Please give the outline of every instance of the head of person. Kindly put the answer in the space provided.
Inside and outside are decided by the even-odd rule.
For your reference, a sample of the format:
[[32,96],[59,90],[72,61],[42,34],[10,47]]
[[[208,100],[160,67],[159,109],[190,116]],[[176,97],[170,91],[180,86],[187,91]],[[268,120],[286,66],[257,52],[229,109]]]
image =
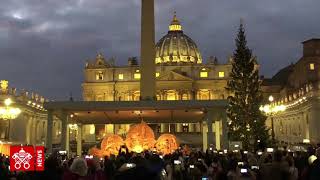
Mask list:
[[74,159],[70,167],[70,170],[71,172],[80,176],[86,176],[87,174],[88,169],[87,162],[82,158],[77,158],[75,159]]
[[273,155],[273,160],[276,162],[281,162],[282,160],[283,153],[279,150],[276,150]]

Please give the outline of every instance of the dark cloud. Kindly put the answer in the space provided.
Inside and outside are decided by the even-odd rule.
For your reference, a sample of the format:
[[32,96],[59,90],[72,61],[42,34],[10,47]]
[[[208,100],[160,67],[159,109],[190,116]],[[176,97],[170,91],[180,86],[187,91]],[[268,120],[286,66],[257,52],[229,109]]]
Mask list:
[[[68,97],[69,93],[73,92],[77,99],[81,99],[81,83],[83,79],[83,69],[85,61],[89,58],[94,58],[97,52],[103,52],[107,58],[116,57],[117,64],[125,64],[129,56],[139,56],[140,38],[140,0],[5,0],[0,0],[0,56],[1,60],[0,73],[0,79],[8,79],[12,86],[35,91],[53,99],[64,99]],[[300,42],[306,39],[314,37],[320,37],[319,11],[320,1],[316,0],[273,0],[263,1],[245,0],[241,1],[237,0],[220,1],[216,0],[186,0],[162,1],[156,0],[156,39],[160,38],[167,33],[169,23],[175,10],[183,25],[185,33],[196,41],[205,59],[211,55],[217,56],[221,61],[225,62],[227,56],[233,52],[234,46],[234,39],[236,35],[240,18],[244,18],[249,45],[257,56],[261,65],[261,74],[271,76],[283,67],[298,60],[302,51]]]

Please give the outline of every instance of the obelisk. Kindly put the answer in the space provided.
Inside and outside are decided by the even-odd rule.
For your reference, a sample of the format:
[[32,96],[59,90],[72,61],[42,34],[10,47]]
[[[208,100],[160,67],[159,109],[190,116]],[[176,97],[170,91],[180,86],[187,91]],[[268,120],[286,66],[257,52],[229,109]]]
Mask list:
[[140,95],[142,100],[153,99],[155,98],[156,94],[155,95],[156,90],[155,75],[155,31],[154,4],[154,0],[142,0],[141,24],[141,66],[140,72],[141,70],[140,89]]

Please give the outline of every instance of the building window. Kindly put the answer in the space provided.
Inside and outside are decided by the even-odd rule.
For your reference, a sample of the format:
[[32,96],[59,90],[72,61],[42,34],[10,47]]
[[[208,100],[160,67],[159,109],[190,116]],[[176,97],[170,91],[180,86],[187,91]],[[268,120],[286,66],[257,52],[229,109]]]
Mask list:
[[200,77],[203,78],[207,78],[208,76],[208,72],[206,71],[201,71],[200,73]]
[[118,77],[119,80],[123,80],[124,76],[123,74],[119,74]]
[[314,63],[310,63],[309,66],[310,71],[311,70],[315,70],[315,64]]
[[96,74],[96,80],[103,80],[104,78],[104,73],[102,71],[98,71]]
[[140,79],[141,77],[140,70],[136,70],[134,74],[134,79]]
[[167,95],[167,100],[177,100],[176,96],[176,92],[173,90],[169,90],[166,95]]
[[222,71],[220,72],[219,72],[218,76],[219,74],[219,78],[221,78],[225,77],[225,73]]
[[159,77],[160,75],[160,73],[158,72],[156,72],[156,77]]
[[201,100],[209,100],[210,98],[210,91],[208,90],[202,89],[204,90],[200,90],[199,92],[199,96],[198,99]]

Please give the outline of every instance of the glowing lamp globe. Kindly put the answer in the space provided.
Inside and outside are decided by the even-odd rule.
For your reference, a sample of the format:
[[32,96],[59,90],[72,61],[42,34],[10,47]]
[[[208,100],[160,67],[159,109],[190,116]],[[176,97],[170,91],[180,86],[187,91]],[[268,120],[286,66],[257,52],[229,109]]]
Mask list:
[[144,122],[140,122],[142,123],[131,126],[127,134],[127,136],[125,142],[126,145],[129,150],[135,152],[139,153],[143,151],[144,150],[148,150],[153,148],[155,143],[155,138],[153,130]]
[[178,149],[179,145],[175,136],[171,134],[164,134],[160,136],[157,141],[156,146],[157,151],[165,155],[167,154],[171,154],[173,152]]

